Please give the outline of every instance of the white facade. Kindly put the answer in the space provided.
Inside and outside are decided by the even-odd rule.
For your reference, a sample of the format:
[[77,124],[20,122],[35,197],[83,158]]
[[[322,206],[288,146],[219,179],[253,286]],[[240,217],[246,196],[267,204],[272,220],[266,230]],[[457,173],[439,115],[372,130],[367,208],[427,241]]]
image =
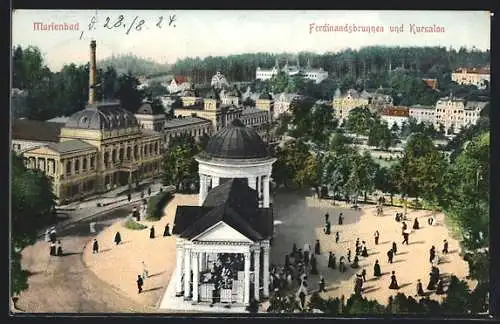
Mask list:
[[274,110],[273,114],[274,118],[277,118],[283,114],[288,112],[292,101],[295,98],[299,96],[295,94],[293,94],[281,93],[276,99],[274,103]]
[[490,73],[489,69],[475,69],[477,68],[470,69],[462,68],[452,73],[452,81],[456,82],[462,85],[473,85],[481,89],[486,88],[486,81],[489,85],[490,81]]
[[[324,80],[328,78],[328,72],[322,68],[318,69],[314,69],[306,68],[308,69],[303,69],[296,67],[290,67],[286,66],[280,70],[285,72],[288,76],[298,75],[296,74],[302,73],[305,79],[312,80],[317,84]],[[261,80],[268,80],[270,79],[280,71],[276,66],[271,69],[261,69],[259,66],[256,70],[256,79]]]
[[187,82],[179,82],[174,78],[167,87],[169,93],[175,93],[187,90],[191,88],[191,84]]
[[401,128],[403,124],[403,123],[408,121],[408,116],[397,116],[381,114],[381,120],[386,122],[388,126],[388,128],[390,128],[395,124],[397,124],[399,128]]
[[409,116],[415,118],[417,121],[417,123],[422,123],[420,122],[429,123],[435,126],[436,115],[436,111],[435,107],[430,106],[414,105],[409,108]]
[[[191,240],[177,238],[176,263],[176,268],[174,272],[175,296],[179,297],[184,296],[184,300],[190,300],[194,304],[201,302],[211,303],[211,293],[214,289],[213,284],[201,284],[200,272],[207,270],[220,253],[243,254],[244,260],[244,270],[237,273],[237,280],[233,281],[232,289],[221,295],[221,302],[232,304],[233,302],[242,306],[248,306],[252,295],[256,301],[260,301],[260,290],[262,285],[262,297],[269,297],[269,277],[270,245],[268,240],[254,242],[225,223],[221,221]],[[172,308],[168,302],[170,296],[165,296],[159,308]],[[250,288],[252,274],[254,286],[253,292]],[[263,263],[262,271],[260,271],[261,252]],[[253,263],[256,270],[251,271],[251,263]],[[192,273],[192,278],[186,274]]]
[[226,161],[222,160],[218,161],[208,161],[199,158],[195,158],[199,165],[200,184],[199,205],[202,205],[210,189],[218,186],[221,178],[229,179],[236,178],[246,178],[250,187],[258,192],[259,202],[259,207],[269,208],[270,204],[270,182],[272,170],[272,165],[276,160],[276,158],[270,158],[253,162],[241,160],[241,165],[233,160]]
[[477,123],[478,119],[479,119],[481,110],[489,103],[485,102],[476,102],[472,101],[466,102],[462,99],[455,98],[451,96],[440,99],[436,104],[436,120],[435,125],[437,129],[441,123],[444,126],[447,134],[449,129],[453,127],[454,133],[458,133],[462,127],[466,127],[473,124]]

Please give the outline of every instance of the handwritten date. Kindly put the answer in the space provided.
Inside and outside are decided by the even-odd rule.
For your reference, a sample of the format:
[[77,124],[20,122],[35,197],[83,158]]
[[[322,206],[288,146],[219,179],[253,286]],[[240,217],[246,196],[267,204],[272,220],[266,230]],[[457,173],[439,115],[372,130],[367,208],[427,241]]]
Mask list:
[[[129,24],[129,22],[124,15],[120,15],[117,17],[105,17],[102,27],[109,30],[116,30],[120,29],[125,30],[125,34],[129,34],[133,30],[139,32],[148,27],[145,25],[147,24],[145,19],[141,19],[139,16],[135,16]],[[164,27],[164,26],[174,28],[176,27],[175,23],[177,18],[176,15],[171,15],[167,17],[161,16],[157,18],[155,26],[160,29]],[[101,26],[98,23],[96,16],[93,16],[90,21],[88,25],[88,30],[91,31],[95,30]],[[84,31],[81,32],[80,40],[83,37]]]

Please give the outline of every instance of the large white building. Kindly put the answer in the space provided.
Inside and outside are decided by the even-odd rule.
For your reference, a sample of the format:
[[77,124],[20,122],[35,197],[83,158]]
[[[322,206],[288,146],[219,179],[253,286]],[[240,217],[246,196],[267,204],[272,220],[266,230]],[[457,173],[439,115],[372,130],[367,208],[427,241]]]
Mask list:
[[452,81],[456,82],[463,85],[473,85],[481,89],[485,89],[490,83],[490,72],[489,68],[459,68],[453,72],[451,77]]
[[421,105],[417,104],[419,105],[414,105],[409,108],[409,117],[412,117],[416,119],[417,123],[422,123],[420,122],[428,123],[434,125],[435,125],[436,116],[435,114],[435,110],[436,110],[434,106],[425,106]]
[[312,80],[317,84],[328,78],[328,72],[322,68],[316,69],[311,68],[309,63],[306,68],[301,68],[299,64],[296,66],[289,66],[287,62],[283,68],[279,68],[278,61],[276,61],[275,66],[270,69],[263,69],[259,66],[256,70],[256,79],[261,80],[267,80],[271,79],[275,75],[276,75],[281,71],[285,72],[289,76],[293,76],[301,73],[305,79]]
[[186,82],[185,78],[181,76],[175,76],[167,87],[168,90],[170,94],[181,92],[186,90],[191,89],[191,84],[188,82]]
[[257,301],[269,297],[270,277],[270,246],[274,231],[270,189],[270,179],[275,158],[270,157],[266,146],[254,130],[244,126],[241,121],[235,120],[232,124],[222,130],[211,139],[203,153],[196,157],[199,167],[200,184],[199,199],[199,206],[177,206],[173,230],[177,241],[176,268],[159,308],[170,308],[178,306],[184,309],[197,305],[198,309],[205,306],[207,312],[225,305],[244,312],[244,307],[249,305],[252,297]]
[[464,99],[453,97],[450,93],[450,96],[439,99],[436,104],[436,118],[435,123],[436,129],[441,123],[445,128],[446,134],[450,135],[448,131],[452,129],[454,133],[458,133],[462,127],[466,127],[470,125],[476,124],[480,116],[481,110],[489,103],[487,102],[465,101]]
[[395,107],[390,107],[382,109],[380,114],[381,116],[381,120],[386,122],[389,128],[393,127],[394,123],[395,124],[400,128],[402,127],[403,123],[407,122],[409,117],[409,110],[407,107],[397,106]]
[[294,93],[281,93],[275,97],[274,105],[273,110],[273,118],[277,118],[283,114],[288,112],[290,107],[291,102],[296,98],[300,98],[298,97],[300,96]]

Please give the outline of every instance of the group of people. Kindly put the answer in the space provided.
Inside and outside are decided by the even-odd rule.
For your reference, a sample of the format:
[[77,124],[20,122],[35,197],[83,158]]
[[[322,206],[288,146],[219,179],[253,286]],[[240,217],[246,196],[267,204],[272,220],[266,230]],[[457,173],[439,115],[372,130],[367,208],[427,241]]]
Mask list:
[[[325,219],[325,223],[324,228],[323,230],[326,235],[330,235],[331,233],[331,223],[329,219],[329,214],[327,213],[324,215]],[[338,225],[343,225],[344,220],[344,216],[343,213],[340,213],[338,219]],[[335,237],[336,235],[336,243],[338,243],[339,237],[339,233],[337,230]]]
[[47,229],[45,236],[46,241],[50,242],[50,246],[49,253],[50,256],[63,256],[63,252],[62,245],[60,240],[57,240],[56,232],[55,228],[50,228],[52,229]]

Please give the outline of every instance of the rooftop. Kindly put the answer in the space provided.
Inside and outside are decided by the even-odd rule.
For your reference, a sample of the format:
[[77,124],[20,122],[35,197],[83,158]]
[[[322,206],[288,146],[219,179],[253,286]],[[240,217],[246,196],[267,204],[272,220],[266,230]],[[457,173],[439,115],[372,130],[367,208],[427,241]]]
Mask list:
[[212,136],[204,152],[200,153],[197,157],[203,160],[219,159],[230,160],[242,160],[265,159],[269,158],[269,154],[267,146],[253,129],[244,125],[239,119],[234,119],[231,124],[219,131],[216,135]]
[[177,234],[184,238],[191,239],[204,232],[208,229],[221,221],[235,229],[250,239],[256,241],[271,237],[273,233],[273,219],[272,212],[267,208],[258,208],[258,198],[257,191],[249,187],[247,183],[244,179],[231,179],[226,182],[210,190],[202,206],[178,206],[176,212],[173,230],[173,234]]
[[166,121],[165,124],[165,129],[175,128],[189,125],[193,124],[204,123],[211,123],[210,120],[198,117],[184,117],[180,118],[174,118]]
[[23,140],[41,142],[58,142],[61,130],[64,124],[55,122],[42,121],[22,119],[13,120],[12,127],[12,139],[17,140]]
[[57,143],[52,143],[48,144],[48,147],[53,150],[59,153],[69,153],[83,151],[93,149],[93,150],[97,150],[98,149],[94,146],[90,144],[77,139],[73,140],[69,140]]

